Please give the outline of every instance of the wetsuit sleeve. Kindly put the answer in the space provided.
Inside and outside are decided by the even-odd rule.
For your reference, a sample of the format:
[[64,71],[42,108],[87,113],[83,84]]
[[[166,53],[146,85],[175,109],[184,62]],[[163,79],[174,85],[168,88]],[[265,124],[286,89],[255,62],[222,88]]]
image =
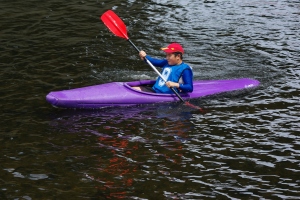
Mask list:
[[183,84],[181,84],[179,85],[179,89],[183,91],[181,92],[192,92],[193,90],[193,75],[192,70],[188,69],[184,70],[182,74]]
[[153,58],[147,55],[146,57],[154,66],[159,67],[163,67],[168,63],[166,59],[159,59]]

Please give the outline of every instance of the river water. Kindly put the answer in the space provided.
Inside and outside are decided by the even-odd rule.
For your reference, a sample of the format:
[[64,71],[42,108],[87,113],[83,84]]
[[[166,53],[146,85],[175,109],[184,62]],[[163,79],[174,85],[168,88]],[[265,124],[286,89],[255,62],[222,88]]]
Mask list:
[[[35,0],[21,1],[0,1],[1,32],[0,59],[1,116],[0,147],[0,199],[290,199],[300,199],[300,105],[299,101],[300,91],[300,2],[296,0],[247,1],[243,0],[210,1],[202,0],[154,0],[150,1],[120,0],[116,1],[84,0],[51,0],[43,2]],[[159,48],[175,41],[181,43],[187,51],[183,59],[193,67],[196,80],[206,79],[230,79],[247,77],[259,80],[262,84],[254,90],[235,92],[193,100],[193,104],[205,108],[206,113],[200,113],[179,104],[162,104],[123,108],[111,108],[99,110],[64,110],[51,107],[44,99],[50,91],[81,87],[115,81],[130,81],[144,79],[155,79],[156,75],[150,67],[140,61],[134,49],[124,40],[113,36],[99,20],[99,16],[109,9],[113,10],[125,21],[130,39],[139,47],[151,55],[159,57],[164,55]]]

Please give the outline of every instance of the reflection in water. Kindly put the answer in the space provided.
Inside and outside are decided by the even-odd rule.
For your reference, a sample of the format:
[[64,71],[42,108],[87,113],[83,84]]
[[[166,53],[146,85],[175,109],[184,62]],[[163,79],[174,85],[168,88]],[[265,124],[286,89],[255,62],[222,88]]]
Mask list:
[[[64,133],[67,129],[72,134],[83,134],[82,129],[87,134],[94,135],[97,139],[97,151],[101,152],[96,159],[97,167],[89,172],[84,172],[85,178],[98,183],[97,188],[97,195],[106,198],[126,198],[136,193],[136,185],[149,179],[144,175],[153,172],[147,171],[155,165],[163,160],[179,165],[183,159],[182,150],[183,144],[191,140],[186,133],[191,130],[193,126],[189,121],[193,114],[190,109],[183,104],[175,104],[168,104],[148,105],[144,107],[113,108],[90,111],[75,111],[65,110],[60,113],[58,118],[54,119],[51,123],[54,129],[64,129]],[[162,163],[159,173],[168,177],[170,172],[168,172]],[[169,180],[176,181],[175,177],[170,177]],[[160,127],[154,128],[160,122]],[[173,155],[167,153],[171,151]],[[155,148],[159,146],[159,150]]]
[[[229,94],[208,99],[220,104],[204,115],[190,111],[180,105],[157,105],[142,107],[122,108],[93,111],[64,111],[65,115],[60,113],[61,119],[55,119],[53,124],[56,128],[65,130],[72,127],[68,132],[81,135],[85,134],[94,135],[97,142],[93,142],[89,150],[98,152],[93,158],[95,163],[92,168],[83,170],[83,176],[88,180],[93,181],[97,188],[96,196],[108,198],[149,198],[150,192],[143,187],[154,189],[156,198],[204,198],[208,197],[215,198],[235,198],[237,192],[241,198],[251,191],[253,196],[267,196],[264,194],[274,188],[271,192],[279,195],[284,191],[280,189],[281,185],[289,185],[291,194],[295,195],[297,191],[294,180],[290,178],[298,173],[297,147],[299,143],[293,141],[297,136],[293,134],[276,133],[276,129],[269,131],[269,127],[264,127],[265,121],[260,117],[262,108],[250,106],[244,107],[249,113],[242,116],[237,115],[238,110],[234,108],[243,96],[231,96]],[[181,193],[182,188],[198,188],[192,193]],[[221,105],[223,100],[232,107]],[[226,116],[219,115],[218,113],[226,113]],[[86,158],[85,162],[89,163],[90,158]],[[169,190],[163,190],[167,184]]]

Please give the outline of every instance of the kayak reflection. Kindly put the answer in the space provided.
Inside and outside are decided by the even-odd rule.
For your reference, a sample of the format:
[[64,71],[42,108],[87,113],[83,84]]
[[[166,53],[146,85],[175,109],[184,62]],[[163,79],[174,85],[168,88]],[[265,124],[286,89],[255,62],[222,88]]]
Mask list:
[[[57,113],[51,123],[52,127],[60,133],[74,135],[79,135],[76,137],[85,140],[89,139],[89,150],[95,152],[99,152],[96,156],[92,154],[91,158],[85,158],[85,161],[93,160],[96,164],[85,164],[87,169],[83,172],[84,178],[94,182],[97,189],[96,196],[108,199],[127,198],[136,193],[135,189],[140,180],[146,179],[150,175],[146,172],[151,168],[158,166],[150,160],[170,162],[176,165],[182,163],[182,153],[183,145],[191,140],[188,133],[195,127],[191,122],[194,113],[190,112],[184,105],[178,103],[174,104],[154,105],[142,107],[118,108],[114,108],[91,111],[81,110],[63,110]],[[161,169],[159,172],[164,175],[168,173],[166,170]],[[78,146],[76,148],[83,149],[87,148]]]

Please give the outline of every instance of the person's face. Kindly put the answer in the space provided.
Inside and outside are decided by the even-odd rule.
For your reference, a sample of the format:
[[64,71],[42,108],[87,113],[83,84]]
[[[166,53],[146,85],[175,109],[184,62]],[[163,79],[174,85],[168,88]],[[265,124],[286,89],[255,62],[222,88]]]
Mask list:
[[175,56],[175,54],[169,53],[166,54],[166,58],[167,60],[169,65],[177,65],[181,63],[181,60],[179,55]]

